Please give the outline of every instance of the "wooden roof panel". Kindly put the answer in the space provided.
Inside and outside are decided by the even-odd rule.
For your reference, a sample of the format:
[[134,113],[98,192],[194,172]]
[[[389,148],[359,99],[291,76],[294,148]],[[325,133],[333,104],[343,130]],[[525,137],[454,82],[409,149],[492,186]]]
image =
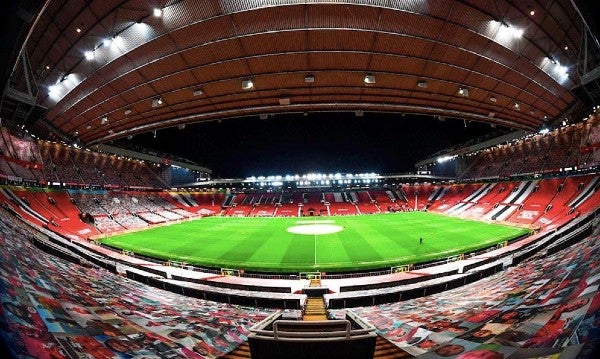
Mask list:
[[[557,0],[537,9],[536,17],[527,16],[523,3],[504,1],[480,0],[424,2],[403,1],[369,2],[349,0],[342,3],[282,1],[265,7],[263,2],[232,0],[227,2],[203,1],[200,7],[196,1],[158,2],[165,8],[161,18],[154,17],[146,0],[92,0],[84,7],[70,6],[70,1],[51,0],[31,36],[29,52],[34,72],[40,74],[41,89],[59,83],[60,96],[41,95],[37,103],[48,108],[45,117],[59,129],[70,131],[102,113],[113,113],[122,120],[89,130],[85,140],[92,142],[109,140],[108,132],[125,130],[147,123],[157,127],[170,117],[169,125],[197,111],[199,118],[217,118],[246,113],[259,113],[265,105],[270,111],[286,111],[278,103],[280,96],[290,96],[296,108],[337,109],[337,102],[357,101],[356,105],[387,107],[386,102],[399,106],[419,104],[421,113],[429,113],[427,105],[453,112],[458,109],[467,117],[476,117],[488,111],[495,112],[522,128],[535,128],[544,113],[556,117],[580,100],[570,90],[577,82],[575,76],[560,78],[544,58],[552,56],[564,66],[572,66],[581,45],[578,41],[582,27],[568,0]],[[525,30],[521,39],[501,38],[501,22]],[[151,98],[166,98],[171,109],[151,109]],[[240,83],[245,79],[253,79],[256,85],[252,91],[243,91]],[[190,90],[199,87],[204,91],[202,102],[190,97]],[[101,46],[103,38],[118,36],[120,44]],[[460,85],[470,88],[470,98],[456,97]],[[129,107],[137,112],[131,121],[126,121],[122,110]],[[83,53],[96,48],[93,60],[83,60]],[[365,85],[364,78],[368,74],[375,75],[376,83]],[[522,102],[523,112],[510,109],[515,101]],[[78,81],[61,81],[71,72]],[[315,76],[315,82],[303,81],[308,74]],[[426,88],[416,86],[419,79],[427,82]],[[488,97],[493,94],[498,102],[492,105]],[[81,35],[74,32],[74,26],[82,26]],[[570,51],[563,49],[568,42]]]

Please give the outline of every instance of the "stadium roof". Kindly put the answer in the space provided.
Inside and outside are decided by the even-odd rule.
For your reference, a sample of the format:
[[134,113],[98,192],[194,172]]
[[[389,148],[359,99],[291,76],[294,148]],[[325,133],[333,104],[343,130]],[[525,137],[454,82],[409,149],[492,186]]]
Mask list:
[[[537,129],[546,122],[556,120],[580,103],[573,90],[580,82],[577,72],[587,52],[581,47],[587,32],[582,18],[570,0],[526,1],[467,0],[459,1],[381,0],[300,1],[296,0],[91,0],[83,7],[76,0],[48,0],[41,8],[21,50],[39,87],[35,103],[45,109],[45,120],[59,131],[88,145],[162,128],[209,120],[276,113],[314,111],[371,111],[412,113],[461,118],[529,130]],[[22,70],[19,61],[14,65],[13,80]]]

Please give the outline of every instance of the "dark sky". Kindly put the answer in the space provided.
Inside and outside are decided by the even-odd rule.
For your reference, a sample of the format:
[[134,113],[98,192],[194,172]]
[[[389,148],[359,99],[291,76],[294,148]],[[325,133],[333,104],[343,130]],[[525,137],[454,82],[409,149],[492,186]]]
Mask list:
[[312,172],[330,173],[361,172],[392,173],[413,171],[416,162],[440,150],[490,132],[490,125],[471,122],[465,127],[463,120],[447,119],[443,122],[430,117],[393,114],[365,113],[363,117],[357,117],[352,113],[309,113],[307,117],[300,114],[276,115],[266,120],[260,120],[257,116],[191,125],[182,130],[174,128],[158,131],[156,140],[151,134],[137,135],[131,142],[186,158],[207,166],[213,170],[213,177],[225,178],[270,175],[302,174]]

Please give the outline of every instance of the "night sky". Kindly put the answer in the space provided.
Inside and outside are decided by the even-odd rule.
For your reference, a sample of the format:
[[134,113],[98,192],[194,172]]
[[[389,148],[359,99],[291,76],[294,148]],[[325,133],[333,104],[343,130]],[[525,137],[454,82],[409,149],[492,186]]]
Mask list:
[[414,164],[438,151],[492,131],[491,125],[468,121],[466,128],[463,120],[449,119],[442,121],[426,116],[372,113],[365,113],[363,117],[357,117],[352,113],[310,113],[306,116],[299,114],[275,115],[266,120],[260,120],[258,116],[188,125],[182,131],[176,128],[159,130],[155,140],[151,134],[136,135],[130,142],[189,159],[213,169],[213,178],[235,178],[265,175],[303,174],[312,172],[331,173],[354,173],[373,172],[382,174],[415,171]]

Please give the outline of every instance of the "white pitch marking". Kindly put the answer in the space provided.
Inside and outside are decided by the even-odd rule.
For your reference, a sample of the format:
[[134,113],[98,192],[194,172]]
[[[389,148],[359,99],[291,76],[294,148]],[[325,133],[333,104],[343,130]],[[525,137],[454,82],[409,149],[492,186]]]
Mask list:
[[341,231],[345,228],[337,225],[327,224],[310,224],[308,225],[304,225],[294,226],[287,228],[288,232],[296,234],[309,235],[319,235],[336,233]]

